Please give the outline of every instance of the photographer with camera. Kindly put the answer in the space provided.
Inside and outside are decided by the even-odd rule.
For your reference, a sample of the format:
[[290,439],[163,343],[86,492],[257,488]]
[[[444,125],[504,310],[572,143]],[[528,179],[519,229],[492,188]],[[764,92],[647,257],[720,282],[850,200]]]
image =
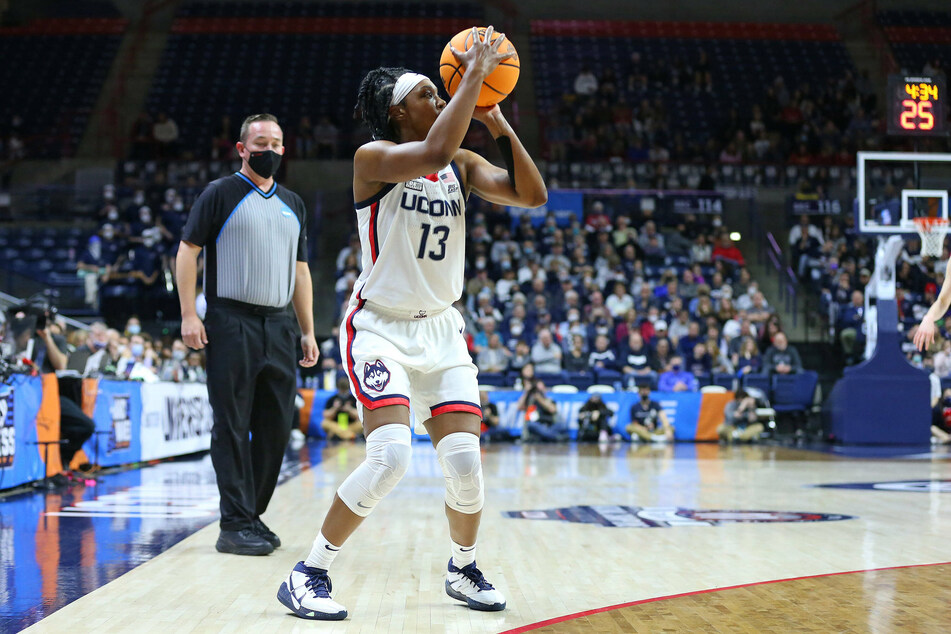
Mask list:
[[535,376],[533,363],[527,363],[521,370],[520,381],[524,391],[517,403],[517,409],[524,416],[525,426],[525,432],[523,438],[530,440],[536,437],[548,442],[556,442],[568,439],[568,428],[566,424],[556,422],[557,406],[547,395],[545,384]]
[[[17,358],[28,362],[34,371],[49,374],[66,369],[69,361],[69,349],[58,325],[52,321],[56,311],[46,304],[28,303],[10,311],[10,330],[13,334],[16,348],[14,352]],[[67,442],[61,445],[60,454],[64,470],[69,474],[69,465],[75,455],[92,435],[95,429],[95,423],[82,410],[78,403],[61,393],[59,397],[60,405],[60,439]]]

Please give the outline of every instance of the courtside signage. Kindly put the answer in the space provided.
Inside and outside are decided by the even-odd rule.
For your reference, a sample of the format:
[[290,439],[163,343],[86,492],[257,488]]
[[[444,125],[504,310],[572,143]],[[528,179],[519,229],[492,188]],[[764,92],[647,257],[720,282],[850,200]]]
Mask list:
[[838,521],[857,518],[848,515],[789,511],[690,509],[678,507],[648,507],[613,505],[598,505],[594,506],[574,506],[547,510],[509,511],[503,512],[504,517],[523,519],[546,520],[557,520],[575,523],[594,524],[609,527],[642,528],[667,528],[677,526],[718,526],[737,523],[773,523]]

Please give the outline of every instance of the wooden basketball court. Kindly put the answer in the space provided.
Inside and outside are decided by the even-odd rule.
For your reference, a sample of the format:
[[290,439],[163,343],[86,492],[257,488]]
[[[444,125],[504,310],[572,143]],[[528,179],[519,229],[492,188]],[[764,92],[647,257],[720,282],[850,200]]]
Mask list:
[[[947,632],[951,620],[951,485],[926,483],[951,478],[948,453],[883,458],[854,458],[775,447],[720,447],[713,445],[571,447],[491,445],[484,454],[487,495],[477,561],[489,580],[506,593],[509,609],[500,613],[473,612],[444,595],[443,578],[449,556],[441,474],[431,445],[416,443],[411,470],[340,553],[331,572],[335,598],[351,611],[347,621],[323,624],[299,620],[278,603],[274,594],[294,564],[305,557],[336,487],[363,458],[362,445],[323,448],[322,461],[279,486],[266,519],[285,544],[269,557],[241,557],[216,554],[217,523],[209,525],[160,555],[38,622],[29,631],[167,632],[649,632],[664,631],[797,632]],[[900,482],[880,489],[815,488],[820,484]],[[504,511],[555,511],[542,520],[503,516]],[[640,522],[644,517],[668,527],[608,526],[604,523]],[[772,512],[765,515],[737,515],[726,511]],[[689,510],[719,510],[723,513],[690,514]],[[736,523],[730,519],[758,519],[760,523]]]

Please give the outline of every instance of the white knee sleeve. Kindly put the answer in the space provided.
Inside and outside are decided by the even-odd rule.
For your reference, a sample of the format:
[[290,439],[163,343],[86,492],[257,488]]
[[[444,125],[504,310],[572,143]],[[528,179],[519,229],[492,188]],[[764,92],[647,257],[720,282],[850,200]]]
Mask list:
[[484,502],[483,479],[479,441],[475,434],[464,432],[457,432],[445,436],[436,446],[437,456],[446,481],[446,504],[452,509],[462,513],[473,514],[481,510]]
[[388,424],[378,428],[369,434],[366,440],[366,460],[356,468],[338,488],[337,494],[353,513],[365,518],[379,502],[384,497],[393,489],[406,472],[410,462],[412,451],[412,436],[408,426],[401,424]]

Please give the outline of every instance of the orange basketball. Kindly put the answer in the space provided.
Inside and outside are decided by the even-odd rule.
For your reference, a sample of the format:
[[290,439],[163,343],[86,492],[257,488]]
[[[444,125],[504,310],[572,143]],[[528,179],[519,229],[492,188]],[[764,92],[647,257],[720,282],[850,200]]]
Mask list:
[[[520,68],[518,55],[512,43],[506,38],[499,50],[504,53],[513,52],[514,56],[501,62],[495,70],[484,80],[477,103],[480,108],[494,105],[505,99],[514,88],[518,80]],[[445,47],[440,58],[440,76],[449,95],[453,96],[466,70],[450,51],[450,45],[460,52],[467,51],[473,42],[471,27],[455,35]],[[486,27],[479,27],[478,32],[484,38]],[[500,34],[495,33],[492,39],[493,43]]]

